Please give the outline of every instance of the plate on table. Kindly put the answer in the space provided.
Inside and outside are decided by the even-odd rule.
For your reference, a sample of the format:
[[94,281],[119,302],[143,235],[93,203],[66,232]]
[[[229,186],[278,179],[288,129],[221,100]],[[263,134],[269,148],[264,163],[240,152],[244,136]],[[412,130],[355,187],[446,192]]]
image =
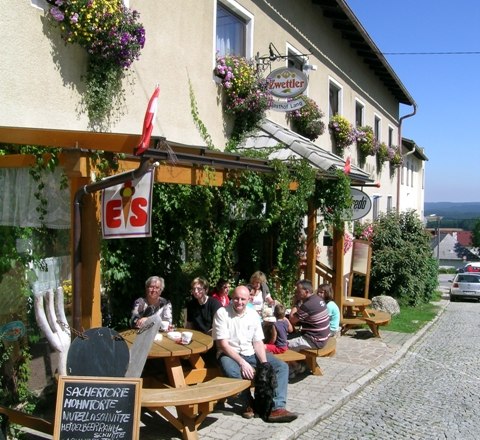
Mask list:
[[172,340],[176,342],[179,340],[181,340],[181,333],[176,331],[172,331],[167,333],[167,337]]

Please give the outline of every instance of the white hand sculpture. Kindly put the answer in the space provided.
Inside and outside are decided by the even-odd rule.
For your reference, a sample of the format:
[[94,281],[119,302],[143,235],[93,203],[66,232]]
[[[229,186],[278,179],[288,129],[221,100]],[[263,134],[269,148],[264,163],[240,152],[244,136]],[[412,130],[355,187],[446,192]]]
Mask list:
[[[67,374],[66,368],[67,356],[71,341],[71,337],[65,314],[64,305],[63,287],[58,287],[55,295],[52,288],[40,294],[35,294],[34,306],[37,324],[43,332],[53,349],[59,353],[58,368],[58,374],[63,375]],[[46,303],[44,306],[44,297]]]

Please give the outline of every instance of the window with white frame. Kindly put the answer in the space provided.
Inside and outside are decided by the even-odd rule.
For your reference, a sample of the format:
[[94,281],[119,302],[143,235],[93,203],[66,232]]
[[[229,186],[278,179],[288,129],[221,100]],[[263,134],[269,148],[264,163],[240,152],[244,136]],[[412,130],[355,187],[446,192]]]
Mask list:
[[355,125],[356,127],[360,127],[364,125],[364,120],[365,106],[360,101],[356,100],[355,101]]
[[380,197],[382,197],[378,195],[374,195],[373,198],[373,203],[372,212],[373,220],[376,220],[379,216],[379,209]]
[[388,131],[388,146],[390,146],[390,148],[393,144],[393,136],[394,130],[393,128],[389,126]]
[[330,79],[329,84],[329,118],[335,115],[341,113],[341,109],[342,89],[337,83]]
[[216,53],[221,56],[228,55],[233,55],[251,58],[252,52],[253,16],[234,0],[225,0],[223,1],[217,1],[216,16]]
[[387,196],[387,213],[390,213],[392,211],[393,207],[393,197],[391,196]]
[[375,115],[374,118],[374,125],[373,129],[374,133],[374,138],[378,141],[380,140],[381,134],[381,120],[379,116]]
[[306,59],[304,55],[303,57],[300,52],[296,50],[292,47],[288,45],[287,46],[287,52],[288,56],[287,61],[287,66],[290,67],[295,68],[301,71],[303,71],[303,67],[306,63]]

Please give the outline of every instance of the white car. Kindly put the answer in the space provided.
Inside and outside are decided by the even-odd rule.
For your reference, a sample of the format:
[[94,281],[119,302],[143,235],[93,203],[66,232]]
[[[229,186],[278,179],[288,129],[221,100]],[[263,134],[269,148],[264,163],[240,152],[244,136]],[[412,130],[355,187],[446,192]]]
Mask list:
[[453,283],[450,289],[450,301],[456,301],[457,298],[467,298],[480,299],[480,273],[458,273],[453,280],[449,280]]

